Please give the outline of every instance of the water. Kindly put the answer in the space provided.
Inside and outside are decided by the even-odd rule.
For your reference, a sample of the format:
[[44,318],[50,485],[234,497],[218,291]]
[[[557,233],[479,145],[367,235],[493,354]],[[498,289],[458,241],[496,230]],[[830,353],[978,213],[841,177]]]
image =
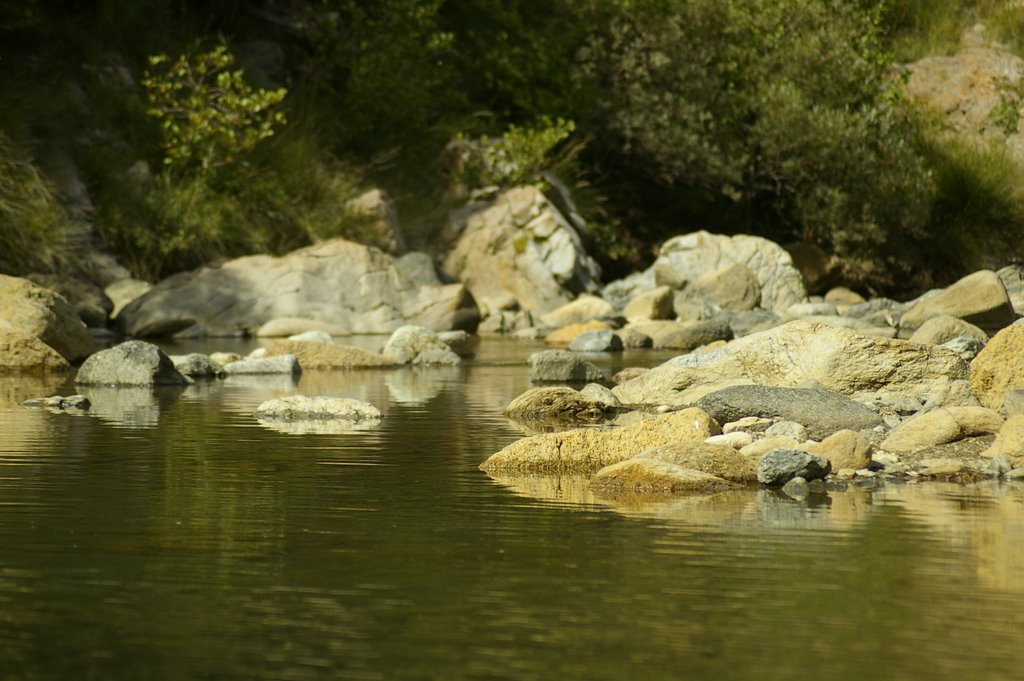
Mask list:
[[[836,493],[801,503],[761,489],[640,506],[601,504],[574,478],[493,481],[476,468],[485,457],[523,434],[500,414],[505,404],[528,387],[525,342],[486,340],[467,368],[306,374],[299,380],[229,380],[176,391],[97,393],[91,415],[54,414],[17,407],[24,398],[73,390],[59,381],[0,378],[0,679],[11,679],[1024,679],[1024,485],[1013,483],[901,485]],[[343,434],[287,434],[260,426],[251,415],[263,399],[293,393],[348,395],[373,402],[385,413],[379,429]],[[610,364],[658,363],[654,355],[633,355]]]

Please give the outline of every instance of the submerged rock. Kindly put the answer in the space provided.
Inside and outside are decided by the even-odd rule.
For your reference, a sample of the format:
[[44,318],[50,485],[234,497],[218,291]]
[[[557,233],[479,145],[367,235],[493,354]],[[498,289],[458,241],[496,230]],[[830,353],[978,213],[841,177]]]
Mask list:
[[22,406],[32,408],[45,408],[54,411],[86,411],[90,408],[91,404],[88,398],[80,394],[76,394],[67,396],[54,395],[56,396],[34,398],[21,402]]
[[600,497],[640,496],[691,493],[701,493],[718,492],[736,488],[737,484],[704,472],[690,469],[666,461],[655,459],[630,459],[603,468],[596,474],[591,482],[591,489]]

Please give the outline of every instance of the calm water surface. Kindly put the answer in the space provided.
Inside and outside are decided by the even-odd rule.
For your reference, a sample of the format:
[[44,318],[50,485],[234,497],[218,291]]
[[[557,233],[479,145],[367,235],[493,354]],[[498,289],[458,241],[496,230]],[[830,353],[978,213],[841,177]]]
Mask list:
[[[88,416],[60,415],[18,407],[26,398],[74,390],[60,381],[0,378],[0,679],[1024,679],[1024,485],[906,485],[852,490],[797,502],[759,489],[643,506],[599,504],[582,481],[570,478],[492,480],[476,468],[487,456],[523,434],[500,411],[529,385],[524,359],[534,345],[487,338],[474,361],[461,368],[305,374],[301,379],[234,379],[170,391],[90,391],[95,407]],[[350,396],[371,401],[385,413],[380,428],[363,432],[293,434],[262,427],[252,415],[259,402],[291,393]],[[657,364],[656,355],[635,355],[615,362]],[[167,348],[173,352],[224,348],[220,345]]]

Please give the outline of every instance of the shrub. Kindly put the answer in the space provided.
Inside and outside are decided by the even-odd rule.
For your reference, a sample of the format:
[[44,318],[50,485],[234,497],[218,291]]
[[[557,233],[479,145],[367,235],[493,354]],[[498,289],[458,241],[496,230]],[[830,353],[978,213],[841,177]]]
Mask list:
[[31,161],[0,130],[0,271],[10,274],[19,275],[35,272],[55,272],[66,262],[68,254],[66,244],[67,218],[50,184]]
[[[810,239],[846,258],[849,276],[882,284],[893,274],[893,265],[871,260],[900,241],[922,235],[933,189],[926,164],[916,147],[917,126],[898,93],[898,86],[884,76],[891,56],[882,48],[878,9],[836,0],[724,0],[720,2],[643,0],[621,3],[621,9],[582,54],[583,72],[598,94],[602,151],[636,177],[659,184],[665,192],[698,197],[694,203],[734,204],[743,210],[717,212],[722,216],[747,215],[753,222],[729,225],[732,230],[757,230],[780,239]],[[670,213],[666,230],[680,230],[684,215]]]
[[149,57],[149,68],[143,81],[150,106],[148,112],[159,121],[164,143],[164,163],[173,170],[195,168],[205,172],[237,162],[255,148],[256,144],[274,134],[275,128],[285,123],[285,114],[276,108],[288,93],[284,87],[276,90],[254,89],[245,82],[241,69],[232,69],[235,59],[223,44],[210,51],[193,56],[183,55],[171,62],[165,54]]

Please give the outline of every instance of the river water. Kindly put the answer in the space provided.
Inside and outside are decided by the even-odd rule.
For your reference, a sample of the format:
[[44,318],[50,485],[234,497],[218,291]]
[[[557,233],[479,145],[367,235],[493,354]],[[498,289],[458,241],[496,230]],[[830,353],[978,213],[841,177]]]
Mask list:
[[[1024,483],[859,486],[801,502],[761,489],[647,505],[605,505],[589,496],[584,482],[573,478],[492,480],[476,468],[487,456],[524,434],[500,415],[506,403],[529,387],[525,356],[537,347],[524,341],[486,339],[466,367],[306,374],[299,379],[231,379],[168,391],[91,391],[94,407],[88,415],[54,414],[17,406],[26,398],[75,390],[60,379],[0,378],[0,679],[299,679],[1024,679]],[[265,399],[294,393],[348,396],[371,401],[385,414],[378,429],[346,433],[287,433],[260,426],[252,412]],[[658,363],[663,356],[640,354],[605,361],[606,367]],[[166,347],[170,351],[237,349],[222,345]]]

